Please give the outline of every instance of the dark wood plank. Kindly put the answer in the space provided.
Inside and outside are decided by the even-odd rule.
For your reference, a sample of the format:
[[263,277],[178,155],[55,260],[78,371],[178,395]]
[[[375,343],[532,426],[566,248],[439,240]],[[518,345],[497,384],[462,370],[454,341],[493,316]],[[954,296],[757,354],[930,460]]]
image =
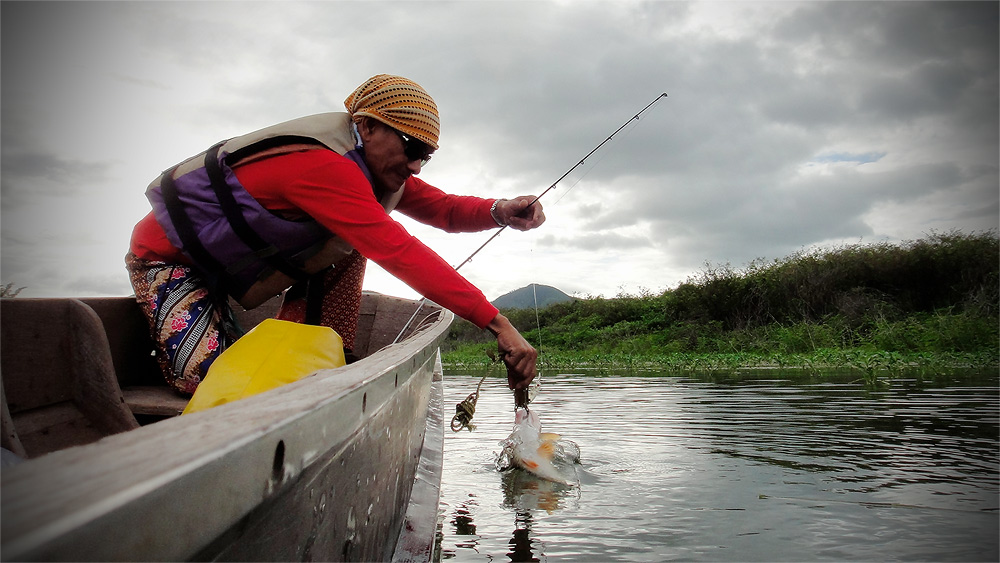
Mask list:
[[69,305],[61,325],[68,331],[67,337],[69,354],[68,363],[62,367],[69,372],[73,403],[96,429],[106,435],[128,431],[140,426],[127,406],[118,382],[107,336],[102,320],[91,307],[75,299],[69,301]]
[[69,299],[56,302],[42,302],[38,300],[17,298],[0,300],[0,339],[4,343],[0,357],[0,370],[4,375],[4,389],[9,410],[13,414],[21,411],[72,400],[71,373],[65,368],[69,354],[69,333],[64,329],[63,320],[68,315]]
[[189,401],[189,397],[184,396],[165,386],[134,386],[123,389],[123,393],[126,403],[133,414],[161,416],[176,416],[181,414]]

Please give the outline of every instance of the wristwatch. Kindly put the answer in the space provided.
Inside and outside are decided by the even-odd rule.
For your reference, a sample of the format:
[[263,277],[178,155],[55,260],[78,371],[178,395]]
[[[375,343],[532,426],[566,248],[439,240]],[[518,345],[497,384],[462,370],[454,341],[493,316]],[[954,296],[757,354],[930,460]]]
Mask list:
[[507,223],[503,222],[498,216],[496,212],[497,207],[501,200],[502,199],[496,199],[491,206],[490,211],[491,216],[497,224],[497,225],[502,227],[507,226]]

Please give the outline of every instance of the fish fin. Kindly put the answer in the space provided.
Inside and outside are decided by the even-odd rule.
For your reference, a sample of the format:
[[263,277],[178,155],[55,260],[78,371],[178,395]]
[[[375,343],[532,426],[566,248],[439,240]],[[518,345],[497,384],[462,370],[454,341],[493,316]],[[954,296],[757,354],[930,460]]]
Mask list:
[[542,441],[557,441],[561,439],[561,435],[554,433],[544,432],[539,434],[539,439]]
[[551,441],[544,441],[537,449],[537,453],[547,460],[551,460],[553,458],[555,451],[555,442]]
[[533,470],[538,468],[539,464],[533,461],[529,460],[522,460],[522,462],[525,466],[527,468]]

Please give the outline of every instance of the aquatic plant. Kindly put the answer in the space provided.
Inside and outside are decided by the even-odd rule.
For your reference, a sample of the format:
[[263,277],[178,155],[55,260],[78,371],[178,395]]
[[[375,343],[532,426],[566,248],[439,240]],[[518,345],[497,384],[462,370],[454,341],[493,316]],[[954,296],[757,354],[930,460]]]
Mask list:
[[14,298],[23,290],[27,287],[21,287],[14,289],[14,283],[8,283],[0,287],[0,298]]

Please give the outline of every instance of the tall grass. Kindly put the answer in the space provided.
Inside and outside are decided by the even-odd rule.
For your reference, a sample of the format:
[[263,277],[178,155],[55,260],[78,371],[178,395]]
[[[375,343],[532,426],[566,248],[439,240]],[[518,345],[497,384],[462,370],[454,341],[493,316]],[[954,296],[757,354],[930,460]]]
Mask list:
[[[678,286],[658,294],[620,295],[614,298],[591,297],[548,306],[538,311],[538,323],[533,309],[503,311],[531,342],[544,342],[542,362],[577,361],[626,365],[653,361],[669,364],[672,358],[692,365],[692,358],[715,365],[779,364],[793,357],[803,361],[861,365],[830,354],[856,352],[873,359],[878,353],[904,355],[910,364],[929,357],[949,358],[959,363],[996,364],[1000,339],[998,332],[998,293],[1000,285],[1000,242],[995,232],[966,234],[950,232],[900,244],[858,244],[800,252],[779,260],[756,260],[742,268],[710,265]],[[473,362],[491,339],[468,322],[456,321],[444,349],[446,362]]]

